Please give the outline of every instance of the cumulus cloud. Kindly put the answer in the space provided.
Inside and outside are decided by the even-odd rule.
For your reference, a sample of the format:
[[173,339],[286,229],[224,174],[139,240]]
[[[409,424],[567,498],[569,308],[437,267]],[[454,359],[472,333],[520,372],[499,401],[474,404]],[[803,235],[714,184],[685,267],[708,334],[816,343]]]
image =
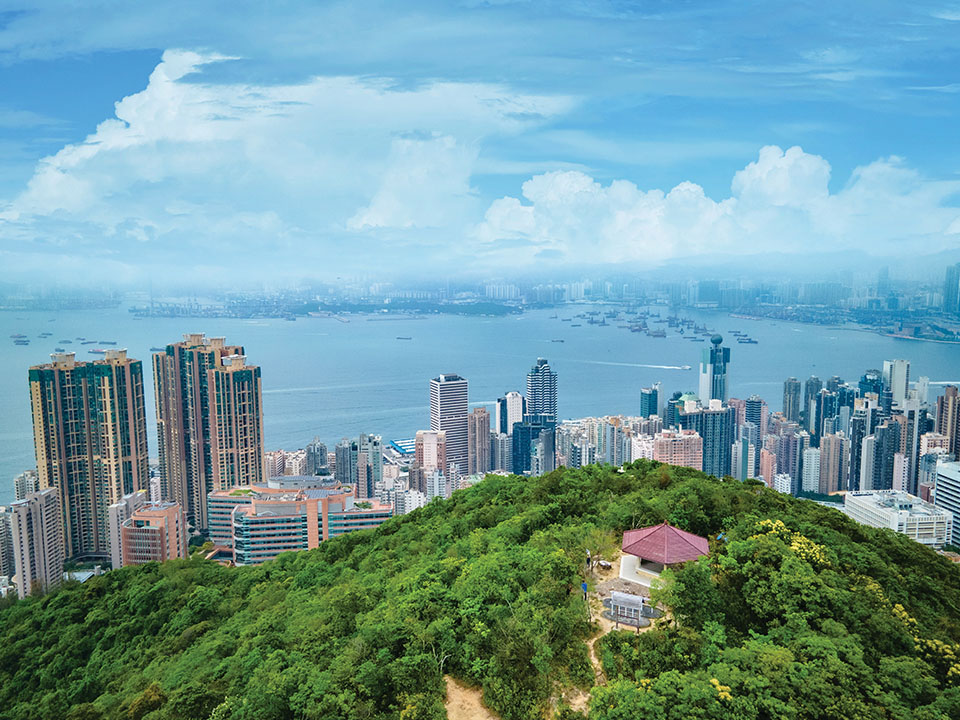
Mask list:
[[785,150],[769,145],[761,149],[757,159],[733,175],[730,196],[715,202],[696,184],[684,181],[669,191],[645,191],[622,179],[605,186],[581,171],[551,172],[535,176],[522,185],[521,197],[505,197],[492,202],[473,234],[491,263],[498,257],[522,257],[531,263],[545,257],[566,263],[657,263],[667,259],[706,253],[750,254],[768,250],[803,253],[825,250],[856,249],[878,253],[934,252],[956,246],[960,229],[960,208],[955,203],[960,181],[930,181],[893,156],[856,169],[841,190],[830,192],[831,168],[825,159],[794,147]]
[[572,106],[569,98],[522,94],[494,84],[435,82],[400,87],[385,79],[319,76],[297,84],[265,85],[211,82],[203,75],[206,66],[232,59],[220,55],[175,50],[165,52],[144,90],[116,102],[115,116],[103,121],[90,136],[40,161],[25,189],[0,207],[0,250],[12,268],[36,266],[34,255],[71,254],[80,266],[95,255],[121,265],[182,267],[183,257],[231,272],[230,260],[244,259],[251,268],[268,259],[276,263],[316,262],[347,267],[358,232],[371,251],[390,251],[395,239],[377,244],[377,231],[467,228],[483,210],[469,184],[479,147],[487,138],[521,133]]

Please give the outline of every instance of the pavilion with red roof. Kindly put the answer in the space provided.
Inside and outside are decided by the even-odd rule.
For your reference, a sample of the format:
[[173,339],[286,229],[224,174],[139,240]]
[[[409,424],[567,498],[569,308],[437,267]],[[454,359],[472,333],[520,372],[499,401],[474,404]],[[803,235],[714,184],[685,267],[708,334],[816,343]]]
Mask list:
[[648,586],[651,580],[656,578],[665,567],[696,559],[709,553],[709,544],[707,539],[679,529],[666,523],[625,532],[623,539],[620,578]]

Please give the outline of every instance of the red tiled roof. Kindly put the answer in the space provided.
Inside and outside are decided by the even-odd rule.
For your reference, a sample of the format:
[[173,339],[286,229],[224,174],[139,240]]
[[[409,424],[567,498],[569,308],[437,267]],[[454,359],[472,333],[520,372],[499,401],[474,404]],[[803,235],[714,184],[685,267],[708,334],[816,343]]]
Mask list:
[[709,553],[709,545],[707,539],[679,529],[664,523],[659,525],[628,531],[624,535],[622,546],[623,552],[666,565],[692,560]]

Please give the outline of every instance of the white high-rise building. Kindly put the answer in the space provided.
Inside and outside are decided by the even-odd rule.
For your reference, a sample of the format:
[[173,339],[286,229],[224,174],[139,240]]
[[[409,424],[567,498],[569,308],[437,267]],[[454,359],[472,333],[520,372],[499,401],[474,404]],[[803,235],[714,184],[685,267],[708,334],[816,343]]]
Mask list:
[[773,484],[772,486],[775,491],[785,494],[791,494],[792,477],[786,473],[775,474],[773,480]]
[[806,492],[819,492],[820,467],[820,450],[817,448],[809,448],[803,451],[803,464],[801,489]]
[[14,479],[14,494],[15,500],[23,500],[28,494],[40,491],[39,478],[37,470],[29,470],[17,475]]
[[452,465],[457,465],[460,472],[465,472],[468,467],[469,448],[468,443],[468,383],[466,379],[454,374],[444,374],[430,380],[430,429],[434,431],[444,431],[446,440],[446,464],[442,471],[449,477]]
[[[938,507],[950,511],[955,518],[960,518],[960,462],[940,462],[937,466],[937,477],[934,492],[934,504]],[[954,522],[952,530],[952,539],[951,544],[960,545],[960,522]]]
[[883,362],[883,379],[885,386],[891,390],[893,398],[894,405],[901,407],[908,396],[909,386],[910,364],[908,360],[898,359]]
[[524,396],[515,391],[506,392],[504,397],[498,399],[495,408],[495,432],[508,435],[512,435],[513,428],[514,424],[521,422],[525,413],[526,403]]
[[29,495],[24,499],[11,504],[12,543],[17,577],[18,594],[21,599],[34,592],[46,592],[62,582],[65,551],[59,500],[57,489],[51,487]]

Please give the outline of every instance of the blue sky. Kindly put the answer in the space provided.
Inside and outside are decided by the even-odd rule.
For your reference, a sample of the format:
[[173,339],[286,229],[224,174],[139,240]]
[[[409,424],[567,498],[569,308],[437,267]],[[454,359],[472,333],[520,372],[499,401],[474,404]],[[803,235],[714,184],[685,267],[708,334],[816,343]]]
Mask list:
[[695,256],[849,251],[888,257],[935,254],[960,249],[960,2],[914,3],[641,2],[47,3],[0,3],[0,256],[7,280],[137,281],[176,276],[218,281],[465,272],[490,276],[600,264],[644,268]]

